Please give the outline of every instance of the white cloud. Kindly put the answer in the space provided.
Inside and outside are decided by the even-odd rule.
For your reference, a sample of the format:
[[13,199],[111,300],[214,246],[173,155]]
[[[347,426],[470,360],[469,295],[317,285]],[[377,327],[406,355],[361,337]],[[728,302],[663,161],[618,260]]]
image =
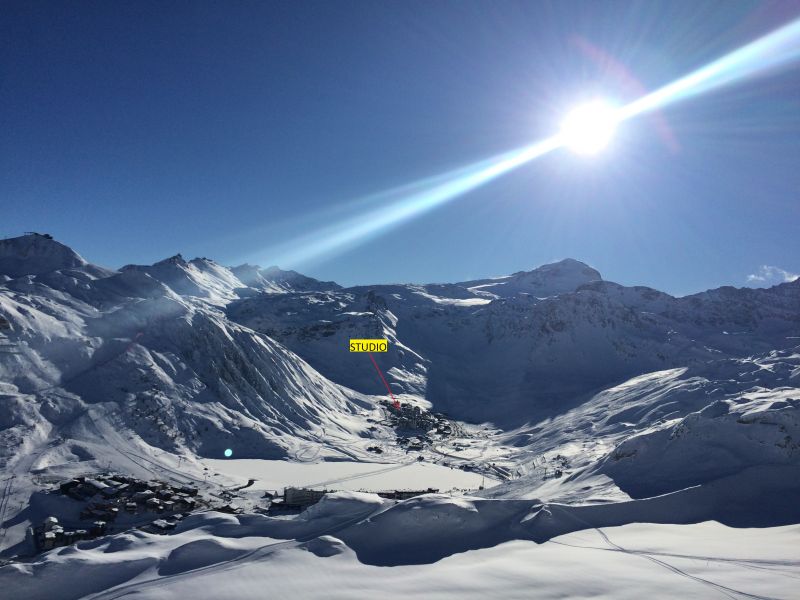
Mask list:
[[762,265],[757,272],[747,276],[748,283],[757,284],[764,284],[771,285],[788,282],[792,282],[800,278],[800,275],[792,273],[776,266]]

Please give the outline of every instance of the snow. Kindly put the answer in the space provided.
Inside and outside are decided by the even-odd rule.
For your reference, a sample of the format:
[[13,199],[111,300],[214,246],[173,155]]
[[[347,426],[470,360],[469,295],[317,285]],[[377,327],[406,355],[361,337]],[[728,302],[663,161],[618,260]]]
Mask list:
[[[212,506],[238,501],[249,513],[233,516],[210,511],[191,515],[166,536],[135,529],[0,566],[0,585],[14,598],[118,597],[263,597],[264,592],[309,597],[607,597],[746,596],[786,598],[796,595],[800,470],[800,281],[759,290],[722,288],[683,298],[605,281],[593,268],[572,259],[503,277],[458,283],[363,286],[345,289],[289,271],[245,265],[230,269],[206,258],[171,257],[153,265],[129,266],[117,272],[97,267],[56,241],[36,235],[0,241],[0,555],[7,559],[25,553],[25,529],[53,513],[72,518],[63,497],[45,492],[61,479],[109,470],[199,487]],[[347,341],[354,338],[387,337],[390,351],[374,356],[400,401],[447,414],[454,431],[432,436],[423,449],[407,452],[398,442],[396,432],[379,403],[387,394],[368,357],[347,352]],[[309,486],[338,490],[299,515],[262,516],[264,490]],[[358,491],[429,488],[441,491],[399,502]],[[221,460],[228,447],[236,458]]]
[[290,291],[309,291],[332,290],[340,289],[339,285],[332,281],[323,282],[306,276],[291,270],[287,271],[274,266],[264,269],[258,266],[246,264],[233,267],[229,270],[247,285],[268,293],[280,293]]
[[[800,285],[796,282],[765,290],[721,291],[677,299],[647,287],[625,287],[601,280],[600,275],[578,261],[565,261],[505,278],[459,284],[362,286],[334,292],[272,295],[235,301],[226,308],[228,318],[271,336],[294,351],[327,378],[366,394],[382,394],[381,384],[358,356],[341,356],[341,351],[351,337],[387,337],[391,351],[380,358],[393,392],[423,395],[451,417],[474,422],[492,422],[507,429],[547,418],[564,405],[643,373],[686,367],[726,357],[742,358],[792,346],[790,336],[799,332]],[[502,398],[503,410],[497,411],[495,398]],[[730,330],[743,331],[735,337],[722,333]],[[505,289],[489,298],[486,290]]]
[[511,275],[467,282],[458,284],[476,294],[484,295],[495,298],[507,298],[521,293],[528,294],[538,297],[546,297],[574,291],[583,285],[596,281],[602,280],[600,273],[584,263],[571,259],[566,259],[555,263],[543,265],[531,272],[519,272]]
[[[653,598],[737,596],[793,598],[800,569],[796,552],[800,538],[800,529],[797,525],[764,529],[736,529],[712,522],[689,525],[636,524],[577,532],[557,537],[541,544],[523,540],[507,541],[491,547],[452,554],[437,561],[381,567],[362,561],[340,536],[342,532],[315,536],[305,542],[283,541],[262,534],[274,527],[264,519],[240,519],[211,513],[170,537],[140,533],[118,536],[99,543],[81,543],[77,550],[51,552],[37,563],[0,568],[0,576],[10,597],[79,599],[93,594],[97,600],[114,598],[131,593],[142,599],[197,597],[263,598],[266,590],[270,596],[308,598],[396,598],[421,597],[448,600],[466,598]],[[391,531],[382,531],[377,543],[389,553],[395,542]],[[365,516],[383,506],[375,504],[347,515]],[[329,529],[336,530],[340,523],[329,522]],[[36,588],[28,585],[36,577]]]
[[421,288],[414,290],[414,294],[440,305],[463,306],[467,307],[472,306],[480,306],[488,304],[492,301],[487,298],[450,298],[437,296],[428,292]]
[[29,275],[42,275],[61,269],[79,269],[86,266],[87,262],[83,258],[68,247],[56,241],[39,234],[29,234],[20,237],[0,240],[0,273],[13,278]]
[[257,479],[252,489],[281,490],[285,487],[307,487],[357,491],[362,490],[376,491],[401,489],[412,490],[439,489],[444,491],[454,488],[475,490],[483,483],[487,488],[497,484],[495,480],[477,474],[433,464],[419,462],[414,459],[400,464],[384,464],[344,461],[309,463],[298,463],[282,461],[234,459],[230,460],[210,460],[204,461],[217,472],[245,483],[251,478]]

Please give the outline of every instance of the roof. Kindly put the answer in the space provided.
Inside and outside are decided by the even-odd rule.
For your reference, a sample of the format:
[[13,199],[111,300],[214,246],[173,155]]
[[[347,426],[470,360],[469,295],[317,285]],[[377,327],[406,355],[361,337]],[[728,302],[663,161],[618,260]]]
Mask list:
[[102,490],[108,487],[106,484],[94,479],[91,479],[87,478],[84,483],[98,490]]

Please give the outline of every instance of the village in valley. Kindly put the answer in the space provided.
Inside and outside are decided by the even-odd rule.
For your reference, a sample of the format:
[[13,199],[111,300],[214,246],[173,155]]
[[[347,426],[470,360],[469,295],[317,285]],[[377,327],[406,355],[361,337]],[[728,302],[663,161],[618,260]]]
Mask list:
[[175,486],[159,481],[148,481],[118,474],[99,474],[94,477],[80,476],[63,482],[48,493],[59,497],[62,501],[55,504],[61,508],[59,516],[50,515],[37,527],[29,528],[28,538],[38,551],[45,550],[136,527],[140,527],[154,533],[161,533],[174,529],[178,522],[193,511],[208,504],[198,497],[198,488],[186,486]]
[[[237,515],[245,510],[268,515],[296,515],[336,490],[336,485],[285,486],[282,490],[247,490],[256,480],[251,478],[247,484],[227,487],[199,482],[195,486],[141,478],[113,472],[102,472],[83,475],[57,482],[55,486],[39,493],[39,512],[46,506],[46,518],[28,528],[29,555],[106,535],[136,529],[153,534],[171,533],[184,518],[195,512],[213,510]],[[403,455],[417,456],[411,462],[468,471],[490,477],[490,482],[510,478],[511,472],[500,464],[459,459],[458,455],[443,451],[469,451],[470,438],[487,438],[461,424],[411,402],[393,403],[382,399],[367,420],[376,443],[366,446],[366,451],[375,454],[389,453],[384,459],[391,460]],[[470,490],[459,490],[443,485],[416,489],[375,489],[365,490],[384,498],[398,501],[440,491],[440,487],[452,493],[462,493]],[[475,490],[483,489],[484,478]]]
[[[212,510],[230,514],[252,512],[267,515],[295,515],[315,504],[349,480],[364,476],[359,474],[306,485],[286,485],[279,489],[250,488],[258,479],[250,478],[245,485],[227,486],[200,481],[194,486],[153,479],[142,479],[118,473],[103,472],[83,475],[58,482],[57,486],[41,493],[48,500],[39,502],[48,508],[48,516],[28,530],[30,554],[136,528],[152,534],[171,533],[186,517],[195,512]],[[522,472],[510,468],[506,461],[507,451],[494,440],[494,432],[486,428],[450,420],[443,413],[435,413],[413,402],[380,400],[374,410],[365,414],[373,442],[364,448],[366,452],[382,456],[391,469],[406,468],[412,464],[472,474],[478,483],[471,488],[459,488],[446,484],[447,478],[440,479],[438,484],[415,488],[366,486],[358,489],[386,499],[401,501],[425,494],[442,492],[458,494],[480,491],[488,481],[490,485],[518,477]],[[560,478],[570,465],[566,457],[560,455],[540,460],[539,470],[543,478]],[[324,463],[323,470],[335,473],[340,462]],[[274,467],[276,461],[259,461]]]

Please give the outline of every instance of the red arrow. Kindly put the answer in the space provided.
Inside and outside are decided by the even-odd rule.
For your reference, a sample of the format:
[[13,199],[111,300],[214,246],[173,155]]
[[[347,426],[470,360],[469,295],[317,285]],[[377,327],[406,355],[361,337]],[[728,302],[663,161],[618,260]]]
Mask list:
[[381,379],[386,387],[389,394],[392,400],[395,409],[400,410],[400,404],[395,398],[388,384],[371,353],[367,352],[373,364]]

